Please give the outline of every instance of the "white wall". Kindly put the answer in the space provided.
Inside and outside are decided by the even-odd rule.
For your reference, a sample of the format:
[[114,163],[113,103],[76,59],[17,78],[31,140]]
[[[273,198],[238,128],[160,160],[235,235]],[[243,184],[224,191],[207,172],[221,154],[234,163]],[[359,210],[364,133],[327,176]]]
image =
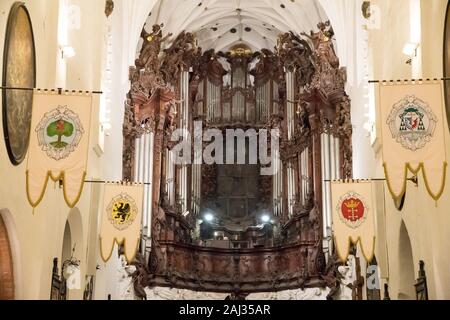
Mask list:
[[[0,209],[8,210],[15,226],[15,236],[19,244],[19,257],[15,266],[19,265],[18,276],[21,280],[22,288],[17,288],[17,299],[49,299],[50,293],[52,262],[54,257],[58,257],[61,262],[64,228],[67,220],[71,226],[73,242],[77,242],[76,258],[81,259],[82,277],[82,288],[84,288],[84,277],[87,272],[91,275],[92,269],[88,271],[88,265],[97,258],[96,246],[88,247],[88,240],[98,242],[97,225],[93,230],[91,216],[97,217],[99,196],[92,197],[92,186],[87,184],[77,208],[71,212],[64,202],[62,192],[56,184],[50,182],[43,203],[33,211],[26,198],[25,185],[26,161],[17,167],[9,162],[3,137],[0,141],[0,173],[2,181],[0,188]],[[35,34],[37,65],[37,88],[51,88],[59,86],[69,89],[96,90],[100,89],[103,36],[105,20],[103,3],[99,1],[69,1],[48,0],[44,1],[24,1],[29,9]],[[68,30],[67,34],[68,44],[75,48],[77,55],[69,60],[62,60],[58,47],[58,28],[60,3],[80,6],[81,24],[78,28]],[[99,98],[95,97],[94,102],[88,170],[88,178],[103,178],[103,159],[93,151],[98,141],[98,120]],[[6,31],[6,23],[10,8],[14,1],[4,0],[0,2],[0,34],[4,35]],[[83,289],[70,293],[70,299],[82,299]],[[2,54],[4,43],[0,40],[0,54]]]
[[[391,297],[395,299],[399,297],[401,287],[405,287],[401,276],[405,268],[401,264],[405,257],[400,244],[400,230],[403,222],[410,237],[413,254],[414,269],[416,279],[420,260],[424,260],[426,264],[425,268],[427,272],[430,298],[435,299],[450,299],[450,259],[447,251],[450,246],[450,217],[448,213],[450,202],[450,192],[448,185],[440,201],[436,203],[428,196],[422,179],[419,176],[419,186],[408,183],[405,208],[400,212],[396,209],[388,192],[383,195],[386,200],[385,224],[386,234],[386,243],[377,243],[377,255],[388,257],[388,263],[381,266],[384,279],[389,281]],[[421,47],[421,54],[413,61],[414,69],[422,70],[418,73],[410,66],[405,63],[407,58],[402,52],[404,44],[411,41],[411,30],[410,7],[413,0],[377,0],[371,2],[380,8],[383,20],[380,29],[370,31],[370,52],[373,68],[372,77],[376,79],[405,79],[419,76],[425,78],[442,78],[443,37],[444,23],[447,0],[420,0],[422,42]],[[383,176],[381,153],[376,153],[377,164],[372,170],[374,176]],[[449,146],[445,145],[448,159],[450,153]],[[446,129],[446,140],[448,144],[450,137]],[[450,177],[450,173],[447,173],[447,183]]]

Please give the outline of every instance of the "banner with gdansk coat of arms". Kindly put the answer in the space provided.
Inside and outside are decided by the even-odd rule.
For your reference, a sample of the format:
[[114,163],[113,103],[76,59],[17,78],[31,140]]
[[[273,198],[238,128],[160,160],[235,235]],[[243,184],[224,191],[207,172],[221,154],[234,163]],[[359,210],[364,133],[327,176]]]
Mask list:
[[92,93],[70,93],[64,92],[60,94],[54,92],[35,90],[33,100],[33,108],[29,155],[28,157],[26,179],[28,201],[33,208],[37,207],[43,199],[49,180],[62,181],[64,198],[68,206],[72,208],[76,205],[80,198],[84,184],[86,173],[91,119],[92,101]]
[[140,238],[141,224],[141,220],[143,208],[143,202],[144,188],[142,184],[138,184],[106,183],[104,189],[104,193],[102,211],[102,223],[100,237],[101,256],[104,262],[107,262],[111,257],[113,250],[115,244],[123,244],[127,261],[131,263],[134,259],[138,249]]
[[341,261],[346,262],[348,257],[351,243],[355,244],[359,241],[365,258],[369,262],[373,261],[375,242],[375,217],[376,207],[373,184],[371,181],[355,181],[349,182],[333,181],[331,185],[333,220],[333,227],[336,250]]
[[438,201],[444,191],[447,165],[444,132],[444,119],[443,115],[444,101],[442,81],[432,81],[418,82],[382,83],[378,85],[381,128],[383,160],[386,178],[389,190],[395,200],[399,200],[406,191],[408,171],[417,175],[421,170],[428,193],[434,200]]

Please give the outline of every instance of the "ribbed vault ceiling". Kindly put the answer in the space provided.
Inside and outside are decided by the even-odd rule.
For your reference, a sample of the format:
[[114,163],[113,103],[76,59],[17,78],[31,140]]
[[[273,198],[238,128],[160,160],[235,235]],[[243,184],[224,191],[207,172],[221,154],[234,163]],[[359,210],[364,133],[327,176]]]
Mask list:
[[183,30],[195,33],[199,40],[199,44],[204,50],[212,48],[223,51],[227,50],[232,46],[239,43],[245,43],[255,50],[266,48],[272,49],[276,44],[277,38],[280,33],[291,31],[299,33],[317,29],[317,24],[328,19],[318,0],[159,0],[154,7],[147,20],[147,30],[151,30],[151,26],[156,23],[165,23],[164,34],[171,32],[176,35]]

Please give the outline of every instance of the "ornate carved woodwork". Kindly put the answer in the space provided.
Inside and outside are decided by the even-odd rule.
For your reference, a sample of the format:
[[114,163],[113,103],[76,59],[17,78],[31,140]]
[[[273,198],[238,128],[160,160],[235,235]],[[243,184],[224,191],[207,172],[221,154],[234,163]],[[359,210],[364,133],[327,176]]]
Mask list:
[[[140,297],[145,298],[145,286],[162,286],[201,291],[233,293],[237,295],[255,292],[268,292],[309,287],[331,287],[330,299],[339,288],[338,260],[331,257],[327,266],[323,249],[321,135],[325,133],[340,139],[341,177],[348,178],[352,176],[352,165],[350,100],[345,91],[345,69],[340,68],[332,43],[333,32],[330,22],[318,24],[319,31],[306,35],[307,41],[291,32],[281,35],[274,52],[264,49],[254,54],[237,54],[217,52],[213,50],[202,51],[192,34],[184,32],[177,36],[170,46],[163,48],[169,37],[162,34],[163,25],[155,25],[151,34],[144,30],[141,35],[144,42],[135,66],[130,68],[131,88],[125,104],[124,139],[124,179],[132,180],[134,169],[135,139],[147,132],[154,132],[153,157],[153,194],[151,227],[152,233],[151,253],[148,261],[141,257],[136,261],[135,290]],[[180,92],[180,72],[190,70],[189,96],[190,120],[206,120],[203,128],[232,129],[264,128],[280,130],[281,146],[281,160],[284,168],[298,166],[300,156],[306,149],[309,195],[304,204],[296,201],[293,216],[288,215],[287,195],[282,195],[284,212],[280,217],[272,241],[261,248],[246,248],[224,249],[195,245],[194,235],[198,217],[191,215],[183,216],[179,206],[170,205],[164,186],[166,182],[166,150],[171,148],[170,135],[176,129],[178,96]],[[299,109],[295,119],[295,134],[289,140],[287,132],[286,83],[285,71],[294,72]],[[194,199],[199,204],[217,199],[217,165],[201,165],[201,199]],[[260,205],[270,211],[273,203],[273,176],[260,176],[257,182]],[[256,111],[262,99],[269,107]],[[216,108],[216,117],[208,116],[213,104]],[[209,99],[210,90],[216,90],[213,103]],[[258,237],[257,232],[250,228],[249,237]],[[230,68],[226,70],[224,60],[228,61]],[[230,108],[229,117],[225,116],[226,108]],[[231,77],[230,83],[225,83],[225,77]],[[258,117],[258,113],[265,113],[265,117]],[[303,174],[296,169],[296,176]],[[297,177],[296,182],[305,177]]]
[[[161,68],[161,63],[160,55],[163,43],[172,35],[170,34],[164,37],[162,33],[163,24],[159,25],[154,25],[151,33],[147,32],[144,27],[141,33],[143,44],[138,58],[135,62],[135,67],[130,67],[129,76],[131,87],[125,103],[125,112],[123,130],[124,139],[123,162],[123,179],[131,181],[133,177],[133,173],[135,150],[135,139],[139,137],[146,132],[153,132],[158,135],[158,127],[160,131],[158,138],[163,142],[162,137],[171,133],[175,128],[175,116],[176,112],[175,103],[177,102],[175,94],[169,85],[165,80]],[[165,129],[165,134],[161,131]]]
[[202,55],[198,56],[198,58],[193,64],[194,74],[198,76],[202,80],[206,78],[214,84],[214,85],[219,86],[223,83],[223,77],[229,72],[224,69],[222,64],[217,60],[223,56],[222,52],[217,52],[213,49],[211,49],[206,51]]
[[309,131],[304,133],[297,131],[294,135],[291,140],[283,139],[281,142],[280,150],[281,154],[281,158],[283,162],[287,163],[296,159],[300,153],[304,151],[307,147],[311,145],[310,140],[311,142],[311,135]]
[[165,49],[162,61],[161,69],[164,75],[166,82],[176,86],[180,79],[180,75],[182,71],[188,71],[193,64],[194,66],[194,61],[201,54],[201,50],[197,47],[195,38],[193,34],[188,32],[183,31],[178,35],[169,48]]
[[325,282],[327,287],[331,289],[327,297],[327,300],[333,300],[333,297],[339,292],[340,286],[340,279],[341,275],[338,269],[343,265],[343,264],[338,257],[336,253],[331,255],[327,264],[324,272],[322,278]]
[[295,245],[260,249],[243,249],[237,250],[200,247],[172,242],[161,241],[160,245],[164,248],[165,265],[162,273],[155,273],[152,282],[152,286],[167,286],[200,291],[223,292],[240,292],[249,293],[253,292],[276,291],[298,288],[315,287],[324,287],[325,284],[316,268],[317,262],[315,246],[314,242],[303,242]]
[[284,73],[282,62],[279,56],[275,53],[267,49],[261,49],[261,51],[257,52],[253,55],[252,60],[258,59],[258,61],[253,69],[249,73],[255,77],[255,86],[258,87],[263,85],[269,81],[269,80],[273,80],[279,82],[285,82],[285,71]]
[[158,139],[161,139],[162,144],[164,135],[169,135],[176,127],[174,120],[176,111],[175,105],[177,101],[174,93],[159,75],[149,70],[138,71],[135,67],[130,68],[131,88],[125,104],[125,113],[123,131],[124,137],[123,168],[123,176],[124,180],[132,180],[133,172],[135,150],[135,139],[139,137],[146,132],[159,133]]
[[351,106],[350,100],[345,91],[346,76],[346,72],[345,68],[340,68],[340,64],[334,50],[332,39],[334,32],[329,22],[318,24],[319,32],[313,32],[309,35],[303,34],[310,39],[314,46],[314,51],[312,55],[315,67],[315,71],[312,77],[311,82],[304,86],[304,90],[299,96],[299,101],[301,105],[301,127],[305,127],[306,118],[308,115],[308,122],[306,127],[311,129],[313,133],[316,137],[322,133],[329,133],[340,139],[341,152],[341,177],[346,178],[352,178],[352,141]]
[[[153,236],[158,241],[155,241],[148,271],[152,274],[149,286],[168,286],[194,290],[218,292],[254,292],[273,291],[329,285],[332,278],[332,273],[325,274],[325,259],[321,246],[321,236],[319,211],[310,204],[293,219],[283,227],[284,238],[277,247],[254,249],[223,249],[202,247],[193,245],[189,234],[191,226],[184,218],[175,212],[166,211],[164,221],[158,220]],[[148,280],[148,276],[138,274],[140,282]]]
[[279,36],[276,51],[281,63],[287,71],[295,72],[297,84],[299,86],[304,86],[310,83],[315,70],[312,58],[312,49],[307,41],[296,36],[292,31]]
[[60,275],[59,271],[58,262],[58,258],[54,258],[53,263],[52,274],[51,285],[50,300],[66,300],[67,298],[67,284],[62,274]]
[[359,257],[355,257],[355,265],[356,263],[355,270],[355,275],[356,279],[351,285],[353,300],[363,301],[363,289],[365,281],[365,279],[362,275],[360,258]]
[[131,274],[135,295],[139,298],[144,300],[148,297],[144,289],[150,285],[150,271],[147,265],[147,262],[144,256],[139,253],[137,253],[135,260],[130,264],[135,267],[135,271]]
[[145,69],[151,71],[156,74],[159,74],[161,66],[160,55],[163,43],[167,41],[172,35],[171,34],[164,36],[162,35],[162,31],[164,24],[159,25],[155,24],[152,28],[152,32],[146,32],[145,25],[141,33],[141,37],[143,41],[143,44],[138,58],[135,62],[136,67],[140,70],[141,69]]

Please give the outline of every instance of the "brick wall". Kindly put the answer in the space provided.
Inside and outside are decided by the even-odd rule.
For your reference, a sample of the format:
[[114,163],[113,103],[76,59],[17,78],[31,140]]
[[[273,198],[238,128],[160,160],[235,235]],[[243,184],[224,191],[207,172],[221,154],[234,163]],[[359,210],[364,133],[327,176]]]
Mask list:
[[0,300],[14,300],[14,282],[12,258],[9,240],[5,224],[1,216],[0,217]]

